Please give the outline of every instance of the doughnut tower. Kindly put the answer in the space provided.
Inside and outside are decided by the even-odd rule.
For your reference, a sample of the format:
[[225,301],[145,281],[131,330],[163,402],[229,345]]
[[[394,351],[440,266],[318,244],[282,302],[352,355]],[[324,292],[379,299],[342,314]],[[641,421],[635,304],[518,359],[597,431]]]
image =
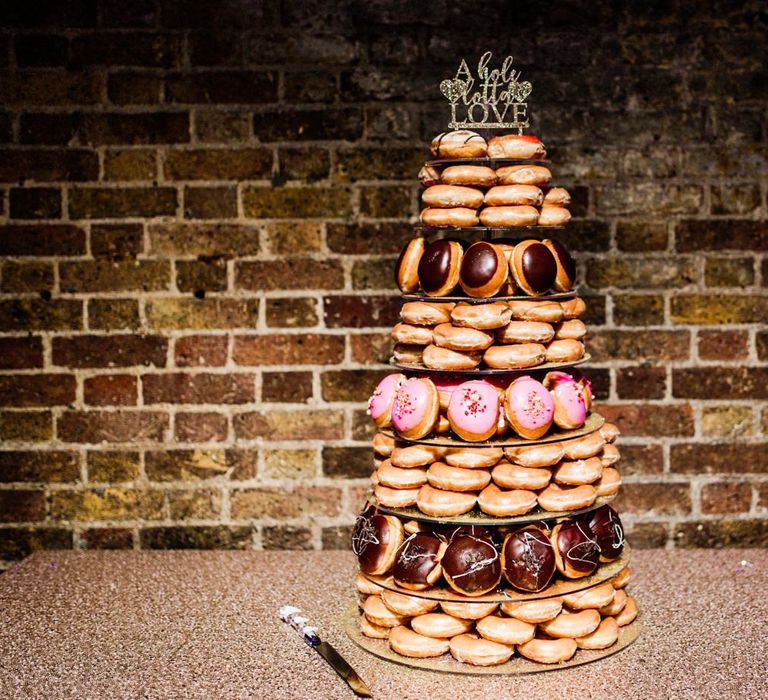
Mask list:
[[570,220],[568,191],[554,185],[544,144],[534,136],[518,134],[491,132],[487,138],[463,127],[438,135],[432,142],[432,157],[419,172],[424,208],[412,239],[403,249],[395,269],[395,281],[402,293],[401,321],[393,328],[393,370],[374,390],[367,409],[378,430],[373,440],[372,490],[355,524],[351,543],[360,567],[354,581],[359,599],[345,618],[348,635],[370,652],[405,665],[462,673],[526,673],[584,663],[612,654],[630,644],[640,633],[637,603],[628,591],[630,552],[618,514],[609,504],[620,488],[618,429],[593,410],[591,384],[580,368],[585,362],[585,303],[575,292],[576,265],[558,236]]

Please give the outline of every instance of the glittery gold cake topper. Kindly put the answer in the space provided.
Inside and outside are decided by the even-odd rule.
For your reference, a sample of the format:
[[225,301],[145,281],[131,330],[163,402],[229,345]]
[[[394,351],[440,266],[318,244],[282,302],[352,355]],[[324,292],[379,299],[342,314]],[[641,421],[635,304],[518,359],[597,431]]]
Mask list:
[[499,69],[489,69],[492,52],[485,52],[480,59],[477,68],[477,78],[474,77],[465,59],[462,60],[454,78],[443,80],[440,84],[440,91],[449,100],[451,107],[451,121],[448,127],[452,129],[475,128],[516,129],[521,134],[529,125],[526,99],[532,90],[532,84],[528,81],[520,82],[521,72],[512,68],[513,56],[507,56]]

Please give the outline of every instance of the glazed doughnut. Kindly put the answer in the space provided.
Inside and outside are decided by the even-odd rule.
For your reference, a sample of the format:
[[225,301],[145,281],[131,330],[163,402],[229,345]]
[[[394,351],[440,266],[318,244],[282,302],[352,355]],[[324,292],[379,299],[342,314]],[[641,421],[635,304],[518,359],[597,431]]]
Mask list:
[[442,462],[432,464],[426,474],[426,478],[433,487],[446,491],[473,492],[483,489],[490,481],[491,475],[487,470],[477,469],[464,469],[450,466]]
[[483,192],[477,189],[469,187],[441,184],[430,187],[423,191],[422,196],[422,201],[429,207],[445,208],[462,207],[476,209],[482,205],[484,200]]
[[380,596],[376,596],[372,595],[367,598],[363,607],[363,611],[367,619],[376,626],[390,628],[406,623],[408,619],[393,612],[384,604]]
[[616,621],[620,627],[630,624],[638,616],[638,610],[636,602],[634,598],[628,596],[624,607],[616,617]]
[[618,640],[619,630],[619,625],[613,617],[606,617],[601,622],[597,629],[590,634],[576,639],[577,646],[581,649],[604,649],[610,647]]
[[555,467],[552,473],[552,479],[558,484],[579,486],[585,484],[592,484],[601,477],[603,469],[602,464],[599,458],[595,457],[584,460],[572,461],[562,461]]
[[603,448],[602,452],[600,455],[600,460],[604,467],[612,466],[618,462],[620,458],[619,452],[615,445],[611,444],[606,444]]
[[498,603],[441,601],[440,606],[443,611],[458,618],[469,620],[477,620],[492,614],[498,609]]
[[495,345],[488,348],[483,355],[483,360],[488,367],[496,369],[519,369],[531,367],[541,364],[545,361],[546,353],[546,347],[539,343],[518,343],[514,344]]
[[478,666],[489,666],[502,664],[509,660],[514,652],[514,647],[497,643],[484,638],[475,633],[465,633],[452,638],[450,642],[450,652],[457,661]]
[[596,487],[590,485],[572,486],[561,486],[555,483],[551,483],[538,494],[538,502],[542,509],[552,512],[565,512],[587,507],[593,503],[597,497]]
[[629,582],[631,578],[631,571],[630,567],[626,567],[610,581],[616,590],[624,588]]
[[564,457],[564,451],[562,443],[549,443],[551,444],[537,445],[526,447],[509,447],[504,449],[504,453],[507,458],[514,463],[525,467],[538,468],[552,466],[558,463]]
[[392,464],[397,467],[408,468],[426,466],[436,461],[443,455],[446,450],[437,446],[414,444],[403,447],[403,443],[399,443],[392,451],[390,459]]
[[614,596],[611,601],[601,608],[599,611],[602,615],[609,616],[615,616],[621,613],[625,607],[628,599],[626,592],[622,589],[618,589],[614,591]]
[[542,344],[547,343],[552,339],[555,333],[553,328],[550,324],[546,323],[531,321],[510,321],[505,327],[496,332],[496,338],[497,342],[508,344],[521,343],[538,343]]
[[433,331],[435,345],[453,350],[464,352],[471,352],[484,350],[492,344],[494,337],[491,332],[471,328],[454,326],[449,323],[444,323],[435,327]]
[[357,556],[361,571],[366,574],[373,575],[381,575],[388,572],[395,560],[396,553],[403,541],[403,527],[401,522],[398,518],[388,515],[371,515],[367,512],[363,512],[356,519],[351,538],[353,552]]
[[471,596],[478,596],[483,595],[495,589],[501,581],[502,570],[500,557],[495,547],[488,539],[466,535],[460,535],[452,538],[446,549],[442,560],[443,576],[450,587],[462,595]]
[[389,457],[393,452],[395,445],[395,439],[380,432],[377,432],[372,441],[372,445],[376,455],[383,457]]
[[493,468],[492,475],[493,480],[499,487],[507,489],[520,489],[534,491],[545,488],[550,482],[551,474],[548,469],[534,468],[528,468],[516,464],[512,464],[506,461],[502,461]]
[[393,613],[406,617],[411,617],[428,613],[434,610],[438,605],[437,601],[384,589],[380,589],[382,601]]
[[413,377],[403,382],[398,386],[392,408],[392,427],[403,437],[407,439],[420,439],[431,432],[437,420],[439,407],[439,401],[436,388],[429,379]]
[[431,530],[425,524],[415,520],[407,520],[403,525],[405,533],[409,535],[420,532],[427,532]]
[[400,586],[412,590],[422,590],[432,585],[439,579],[442,572],[440,562],[446,547],[445,543],[432,533],[421,532],[410,535],[405,540],[397,551],[394,565],[392,571],[395,582]]
[[[418,178],[421,184],[425,187],[429,187],[435,185],[440,184],[441,180],[440,174],[431,164],[425,164],[420,170],[418,174]],[[462,183],[446,183],[449,184],[464,184]]]
[[[527,376],[522,376],[510,383],[506,390],[504,398],[504,412],[510,426],[521,436],[527,439],[537,439],[543,436],[551,427],[554,414],[554,401],[551,395],[541,383]],[[521,346],[506,346],[512,348]]]
[[527,592],[538,592],[544,590],[549,584],[555,572],[555,559],[552,545],[546,533],[539,527],[532,525],[517,530],[508,534],[505,539],[502,549],[502,565],[505,578],[514,588]]
[[514,165],[498,168],[496,171],[497,181],[499,185],[523,184],[541,186],[546,185],[551,181],[552,175],[548,168],[538,165]]
[[573,369],[571,372],[572,377],[579,387],[580,387],[585,404],[588,411],[590,410],[593,400],[592,383],[579,369]]
[[610,582],[607,582],[585,590],[563,596],[563,601],[567,607],[573,610],[596,609],[601,609],[608,605],[613,601],[615,594],[615,590]]
[[498,206],[523,205],[538,206],[542,204],[543,196],[541,189],[533,185],[502,185],[490,188],[485,194],[484,200],[485,206]]
[[463,185],[487,187],[495,185],[497,180],[496,173],[493,169],[485,166],[469,165],[454,165],[445,168],[442,172],[440,177],[442,182],[449,185]]
[[574,339],[558,339],[551,342],[546,349],[546,361],[553,363],[564,363],[576,361],[583,357],[585,350],[583,343]]
[[598,568],[600,550],[589,528],[577,519],[558,523],[553,529],[550,539],[555,553],[555,560],[558,571],[566,577],[572,579],[582,578],[591,575]]
[[587,515],[587,525],[592,533],[600,549],[600,562],[606,562],[613,561],[621,556],[625,542],[623,526],[619,517],[615,510],[608,505],[604,505]]
[[513,227],[536,226],[539,216],[539,211],[534,207],[527,205],[522,205],[518,206],[502,206],[486,207],[480,210],[480,214],[479,218],[482,225],[489,227]]
[[477,498],[478,505],[483,513],[499,517],[505,517],[524,514],[535,508],[537,500],[536,494],[530,491],[519,489],[503,491],[492,483],[481,491]]
[[618,491],[622,482],[620,474],[614,467],[607,467],[603,469],[602,477],[599,482],[595,485],[597,490],[597,496],[604,497],[615,495]]
[[540,213],[538,221],[538,225],[543,227],[552,226],[563,226],[571,219],[571,215],[568,209],[558,206],[550,206],[546,205],[541,207]]
[[425,636],[435,638],[449,638],[469,631],[473,625],[472,621],[463,620],[444,613],[427,613],[423,615],[415,617],[411,620],[411,628],[416,632]]
[[564,662],[573,657],[577,649],[577,644],[575,640],[567,638],[555,639],[543,639],[535,638],[528,642],[517,647],[518,653],[522,656],[538,663],[554,664]]
[[393,488],[376,483],[374,490],[374,495],[380,504],[386,507],[393,508],[402,508],[411,506],[415,504],[418,493],[418,488],[411,489],[399,488]]
[[424,345],[417,345],[401,344],[399,343],[394,345],[393,352],[393,358],[397,363],[408,364],[421,364],[423,360]]
[[478,241],[470,246],[465,253],[461,265],[459,282],[461,287],[468,296],[476,298],[482,298],[491,297],[497,294],[507,280],[509,269],[506,259],[501,248],[485,241]]
[[520,300],[508,301],[508,304],[514,319],[526,321],[535,321],[553,324],[561,321],[564,317],[564,311],[561,303],[550,301]]
[[[460,265],[463,255],[463,249],[460,243],[454,240],[443,239],[434,241],[427,246],[418,265],[418,276],[423,291],[429,296],[444,296],[451,293],[458,286]],[[452,210],[433,210],[437,211],[454,211]]]
[[406,302],[401,308],[400,316],[405,323],[415,325],[433,326],[442,323],[451,321],[451,312],[456,304],[450,303],[440,303],[420,302],[416,302]]
[[373,623],[363,614],[360,618],[359,622],[361,631],[363,635],[370,638],[385,639],[389,636],[390,628],[376,625]]
[[559,187],[553,187],[546,192],[543,199],[543,204],[550,206],[556,206],[567,207],[571,202],[571,198],[569,193],[565,188]]
[[[557,291],[564,292],[570,291],[574,285],[576,274],[576,266],[573,259],[566,249],[559,241],[552,239],[545,239],[542,242],[551,252],[555,260],[557,269],[556,278],[553,286]],[[547,209],[552,209],[555,207],[544,207]]]
[[416,489],[427,483],[427,470],[424,468],[400,468],[392,465],[390,460],[386,460],[377,468],[376,472],[379,484],[395,489]]
[[531,624],[538,624],[555,618],[562,611],[562,600],[559,598],[549,598],[522,602],[506,602],[501,604],[501,608],[504,613],[515,618]]
[[473,227],[478,225],[478,217],[475,209],[460,207],[453,208],[427,208],[423,209],[420,215],[420,220],[422,224],[428,227],[441,227],[458,228]]
[[[549,389],[555,403],[554,421],[557,426],[565,430],[573,430],[583,426],[587,416],[587,409],[581,388],[568,373],[560,371],[551,371],[544,378],[544,386]],[[558,342],[578,342],[576,341],[555,341],[550,347]]]
[[355,587],[358,592],[364,595],[378,595],[382,593],[382,587],[370,580],[361,572],[357,572],[355,579]]
[[468,493],[438,490],[428,484],[421,487],[418,494],[417,505],[420,511],[428,515],[436,517],[446,517],[458,515],[468,512],[474,507],[477,499],[474,493]]
[[378,427],[389,427],[391,424],[391,413],[397,391],[400,386],[406,379],[405,375],[398,373],[388,375],[381,380],[368,400],[367,409],[367,413]]
[[404,626],[398,626],[390,631],[388,642],[391,649],[400,655],[415,658],[424,658],[440,656],[449,651],[449,640],[432,638],[421,635]]
[[502,457],[503,452],[501,448],[460,448],[448,451],[444,458],[446,463],[454,467],[458,467],[467,469],[488,468],[496,464]]
[[615,424],[609,422],[605,422],[599,431],[606,443],[613,443],[617,438],[621,434],[618,428]]
[[585,459],[599,454],[603,448],[605,442],[599,431],[597,431],[581,438],[562,443],[564,450],[564,455],[567,459],[572,460]]
[[397,323],[393,328],[391,332],[391,337],[396,343],[400,343],[414,345],[430,345],[433,341],[433,332],[431,328],[423,326],[418,326],[401,323]]
[[538,296],[547,292],[553,285],[556,277],[557,269],[556,262],[548,247],[535,240],[530,239],[521,242],[515,247],[509,262],[510,269],[517,285],[522,291],[530,296]]
[[554,638],[563,638],[574,639],[588,635],[595,631],[599,626],[601,619],[600,613],[596,610],[592,609],[586,609],[576,613],[571,613],[564,611],[554,619],[540,624],[540,630]]
[[534,637],[536,626],[514,618],[490,615],[479,620],[476,624],[476,630],[485,639],[507,645],[514,645],[523,644]]
[[508,324],[512,316],[512,312],[508,305],[502,302],[493,302],[485,304],[471,304],[460,302],[454,308],[451,313],[451,320],[454,325],[485,330],[490,330],[500,328]]
[[422,356],[423,365],[431,369],[452,370],[466,370],[473,369],[479,365],[482,359],[482,354],[478,352],[463,352],[450,349],[433,344],[424,348]]
[[581,340],[585,337],[587,330],[586,326],[580,319],[571,319],[560,323],[555,329],[554,337],[558,340]]
[[419,285],[418,272],[418,265],[424,251],[426,243],[424,237],[418,237],[413,239],[402,249],[395,267],[395,281],[399,289],[404,293],[410,293],[416,291]]
[[471,442],[480,442],[488,439],[496,432],[500,407],[498,392],[494,386],[484,380],[476,380],[463,383],[453,391],[447,411],[447,416],[452,430],[462,439]]
[[563,314],[562,318],[568,320],[581,317],[586,312],[586,303],[579,297],[574,297],[574,298],[561,301],[560,304]]
[[486,156],[488,147],[484,138],[475,132],[468,130],[457,130],[441,133],[432,140],[431,151],[435,157],[448,159],[457,158],[478,158]]
[[535,159],[542,159],[546,157],[546,151],[544,145],[536,136],[525,134],[506,134],[492,137],[487,144],[487,153],[490,158]]

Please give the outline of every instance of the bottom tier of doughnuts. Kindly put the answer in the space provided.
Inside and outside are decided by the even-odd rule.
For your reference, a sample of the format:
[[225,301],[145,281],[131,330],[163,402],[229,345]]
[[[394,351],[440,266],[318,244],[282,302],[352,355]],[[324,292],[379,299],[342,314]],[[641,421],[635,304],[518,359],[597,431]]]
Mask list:
[[458,663],[484,667],[504,665],[515,657],[539,664],[548,665],[570,662],[582,650],[607,650],[620,645],[623,629],[635,621],[639,611],[636,602],[625,589],[631,575],[628,568],[614,579],[580,592],[555,598],[503,603],[441,602],[381,589],[373,584],[358,586],[360,612],[356,630],[365,638],[382,640],[395,655],[409,659],[433,659],[449,655]]

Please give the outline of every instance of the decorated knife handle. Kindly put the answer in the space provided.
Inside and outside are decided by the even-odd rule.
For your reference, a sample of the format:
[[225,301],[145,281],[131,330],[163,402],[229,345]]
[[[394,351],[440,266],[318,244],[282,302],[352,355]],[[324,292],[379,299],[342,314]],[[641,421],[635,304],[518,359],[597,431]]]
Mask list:
[[321,641],[315,628],[309,625],[309,620],[301,615],[301,610],[293,606],[287,605],[279,608],[279,615],[281,619],[300,633],[307,644],[312,647],[319,645]]

